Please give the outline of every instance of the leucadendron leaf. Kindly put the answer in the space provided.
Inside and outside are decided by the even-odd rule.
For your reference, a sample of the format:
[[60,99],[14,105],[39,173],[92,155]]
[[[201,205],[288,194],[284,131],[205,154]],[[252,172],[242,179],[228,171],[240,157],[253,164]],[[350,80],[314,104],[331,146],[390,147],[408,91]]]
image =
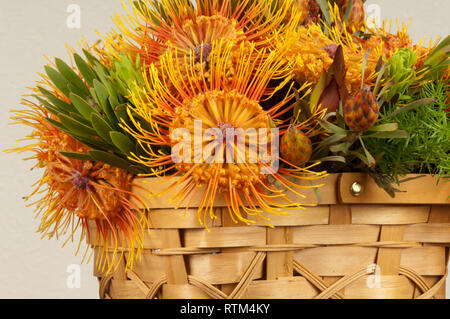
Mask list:
[[78,136],[90,138],[94,136],[97,136],[97,132],[91,128],[82,123],[71,118],[63,114],[59,114],[59,118],[61,122],[67,130]]
[[83,77],[90,87],[94,86],[93,85],[93,81],[97,78],[97,76],[95,72],[91,66],[82,58],[77,54],[74,54],[74,59],[77,66],[79,70]]
[[69,82],[57,71],[49,66],[45,66],[44,68],[46,73],[49,78],[58,89],[59,89],[67,98],[70,92],[68,88],[68,86]]
[[65,102],[60,99],[47,90],[39,86],[38,85],[38,89],[45,98],[57,108],[66,113],[71,112],[77,112],[76,108],[72,105]]
[[78,111],[85,119],[90,120],[91,118],[91,114],[95,112],[96,114],[97,110],[96,109],[92,107],[89,103],[79,96],[73,93],[70,94],[70,99],[72,103]]
[[92,150],[88,151],[88,153],[94,160],[120,168],[127,170],[128,170],[129,166],[130,166],[129,162],[124,159],[117,156],[111,153],[97,150]]
[[368,131],[369,132],[389,132],[396,131],[398,128],[398,123],[385,123],[387,124],[383,124],[371,127]]
[[136,151],[136,146],[131,139],[127,136],[121,133],[116,131],[112,131],[111,133],[110,131],[110,137],[114,145],[125,154],[129,154],[137,152]]
[[401,130],[395,130],[397,131],[392,131],[376,132],[372,134],[364,135],[364,138],[380,138],[384,139],[399,138],[408,138],[409,135],[407,131]]
[[426,98],[418,100],[417,100],[405,106],[403,106],[399,108],[395,111],[384,117],[383,119],[386,119],[397,115],[401,113],[407,112],[420,107],[423,106],[428,105],[435,102],[436,100],[433,98]]
[[89,91],[87,87],[80,77],[75,73],[76,72],[62,60],[56,57],[55,62],[57,68],[64,78],[71,84],[82,92],[84,97],[88,96],[89,95]]
[[93,113],[91,115],[91,122],[93,127],[100,137],[105,141],[111,144],[114,142],[111,139],[110,134],[113,129],[100,115]]
[[331,132],[342,135],[347,135],[347,131],[346,130],[331,123],[323,120],[319,118],[317,118],[318,121],[321,126],[328,131]]

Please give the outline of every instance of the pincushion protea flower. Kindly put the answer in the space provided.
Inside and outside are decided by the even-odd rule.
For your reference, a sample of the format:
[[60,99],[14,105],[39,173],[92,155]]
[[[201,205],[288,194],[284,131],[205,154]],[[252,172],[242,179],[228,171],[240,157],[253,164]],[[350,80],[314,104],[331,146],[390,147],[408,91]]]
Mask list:
[[[198,212],[200,222],[204,223],[207,213],[214,219],[213,206],[217,193],[223,194],[233,219],[251,223],[257,220],[266,224],[263,212],[282,214],[281,208],[300,207],[300,203],[293,203],[286,196],[285,192],[269,182],[269,177],[274,178],[284,188],[297,193],[295,188],[303,188],[282,175],[285,174],[296,178],[311,179],[320,177],[324,173],[312,173],[308,168],[282,167],[277,171],[271,167],[272,161],[264,162],[263,157],[275,150],[269,146],[264,154],[254,154],[250,140],[240,144],[233,138],[232,142],[219,140],[212,154],[217,161],[209,162],[200,152],[200,159],[195,161],[196,150],[205,150],[213,142],[218,141],[207,134],[212,130],[227,135],[227,129],[265,129],[267,133],[265,141],[270,141],[273,136],[270,130],[272,120],[290,108],[281,109],[290,98],[288,97],[265,112],[259,104],[263,96],[274,92],[266,89],[270,79],[285,77],[289,69],[282,60],[278,58],[278,52],[272,52],[266,60],[260,61],[267,54],[256,49],[254,44],[242,43],[237,51],[232,44],[221,42],[213,42],[210,69],[197,71],[194,65],[194,51],[190,54],[183,65],[176,63],[172,56],[168,55],[160,61],[164,72],[159,72],[155,66],[151,67],[147,87],[148,97],[143,99],[141,94],[134,99],[135,112],[152,124],[153,132],[141,128],[131,132],[140,143],[148,146],[148,156],[136,156],[135,161],[153,168],[167,164],[166,172],[172,172],[164,180],[180,175],[171,185],[168,190],[182,184],[182,190],[173,200],[188,207],[199,191],[199,186],[205,186]],[[175,161],[173,155],[154,154],[151,150],[151,145],[166,145],[174,148],[179,144],[181,135],[174,135],[175,129],[181,129],[193,141],[198,129],[202,137],[206,136],[199,145],[190,143],[180,156],[186,159],[180,162]],[[235,154],[235,162],[228,161],[226,155],[230,153]],[[175,93],[168,90],[169,83],[175,88]],[[182,78],[183,74],[191,74],[188,80]],[[251,155],[256,155],[256,161],[249,160]],[[250,133],[248,139],[253,138],[255,133]],[[230,62],[234,70],[230,74]],[[196,122],[200,120],[200,126],[196,126]],[[276,155],[276,160],[284,161]],[[246,215],[253,218],[247,220]]]
[[295,28],[304,16],[302,7],[295,6],[295,0],[210,0],[206,1],[196,0],[195,5],[189,0],[162,0],[157,3],[149,3],[149,1],[136,1],[133,7],[133,13],[129,12],[125,17],[116,16],[115,20],[118,30],[105,37],[107,46],[113,54],[122,50],[135,55],[139,55],[148,67],[152,63],[157,63],[160,57],[169,50],[176,50],[181,57],[193,50],[197,53],[197,58],[204,52],[209,51],[212,42],[218,40],[230,41],[238,44],[243,41],[254,42],[257,48],[268,47],[274,34],[290,28]]
[[[292,66],[292,72],[296,80],[300,83],[304,83],[308,82],[316,84],[319,80],[323,71],[328,70],[333,62],[335,52],[338,46],[342,44],[345,62],[347,69],[345,81],[351,92],[356,92],[360,88],[362,73],[362,68],[365,58],[365,54],[367,54],[365,71],[364,85],[374,86],[377,76],[376,68],[382,54],[380,50],[369,50],[362,48],[360,44],[355,43],[353,35],[345,29],[340,28],[336,22],[333,27],[324,26],[325,30],[318,24],[313,24],[299,27],[295,32],[291,30],[277,37],[276,46],[280,48],[284,48],[284,57]],[[341,18],[339,13],[339,9],[336,5],[330,12],[332,20],[340,22]]]
[[[26,110],[14,111],[13,121],[17,124],[23,124],[33,128],[32,134],[24,140],[34,141],[28,145],[9,151],[24,152],[30,151],[35,154],[27,159],[37,159],[36,167],[45,168],[44,176],[35,184],[35,190],[26,199],[43,194],[38,200],[31,204],[35,207],[36,214],[40,216],[41,222],[38,230],[45,237],[68,235],[65,243],[69,240],[73,240],[75,232],[81,227],[80,243],[85,236],[90,237],[94,243],[102,243],[103,247],[97,266],[109,273],[124,256],[117,253],[119,247],[129,247],[130,255],[126,263],[126,267],[131,267],[135,258],[140,252],[142,244],[142,231],[146,224],[146,218],[131,201],[131,199],[144,203],[137,196],[130,193],[133,176],[125,171],[100,162],[96,162],[80,159],[71,159],[63,156],[61,152],[76,152],[80,154],[86,153],[89,149],[67,134],[59,130],[48,122],[46,118],[53,117],[42,106],[24,99],[23,104],[27,106]],[[90,234],[88,222],[95,223],[97,230],[96,234]]]

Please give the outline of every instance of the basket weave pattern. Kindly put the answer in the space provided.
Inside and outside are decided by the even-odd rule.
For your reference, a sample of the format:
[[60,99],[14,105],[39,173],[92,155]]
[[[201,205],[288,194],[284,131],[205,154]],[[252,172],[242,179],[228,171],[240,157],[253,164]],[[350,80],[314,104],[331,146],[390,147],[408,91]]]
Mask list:
[[[290,216],[278,215],[270,216],[273,228],[258,224],[250,226],[233,222],[222,202],[218,199],[214,214],[219,217],[208,224],[210,232],[198,223],[196,208],[191,208],[185,213],[184,209],[175,210],[166,197],[151,201],[149,217],[152,230],[144,235],[144,252],[131,271],[125,271],[123,265],[110,275],[104,276],[99,269],[94,269],[94,275],[100,279],[100,298],[160,298],[164,299],[227,298],[269,299],[286,298],[306,299],[315,298],[327,299],[360,298],[445,298],[445,283],[449,253],[450,233],[450,207],[447,201],[450,183],[442,182],[437,188],[434,179],[429,176],[406,182],[407,192],[398,194],[394,200],[389,197],[363,174],[337,174],[327,177],[318,195],[312,189],[304,192],[307,196],[303,203],[319,203],[318,206],[290,211]],[[363,194],[358,197],[351,195],[349,187],[355,180],[363,184]]]

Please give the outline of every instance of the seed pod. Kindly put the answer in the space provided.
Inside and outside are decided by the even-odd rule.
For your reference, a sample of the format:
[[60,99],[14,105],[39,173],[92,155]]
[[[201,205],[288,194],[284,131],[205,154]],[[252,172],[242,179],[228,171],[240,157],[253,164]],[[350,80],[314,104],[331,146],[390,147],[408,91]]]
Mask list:
[[345,122],[349,128],[353,131],[362,132],[366,131],[372,127],[378,119],[379,115],[379,108],[375,98],[369,87],[365,86],[357,94],[352,96],[348,98],[345,105],[343,109],[344,117]]
[[280,150],[282,158],[291,164],[296,166],[300,166],[308,162],[311,157],[312,153],[312,145],[311,141],[300,129],[295,127],[296,126],[291,125],[281,139],[280,144]]

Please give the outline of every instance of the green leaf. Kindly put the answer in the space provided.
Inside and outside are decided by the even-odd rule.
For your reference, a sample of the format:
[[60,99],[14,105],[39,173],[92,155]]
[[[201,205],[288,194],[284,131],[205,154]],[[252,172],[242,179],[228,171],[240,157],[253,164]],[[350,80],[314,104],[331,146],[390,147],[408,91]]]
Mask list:
[[92,112],[91,118],[91,122],[93,126],[93,127],[101,138],[105,141],[111,144],[113,143],[113,142],[110,136],[110,132],[114,130],[113,129],[100,115],[93,113]]
[[334,153],[342,152],[347,153],[349,148],[351,145],[352,144],[348,142],[344,142],[339,144],[330,146],[330,151]]
[[383,124],[371,127],[367,132],[369,133],[372,132],[389,132],[396,131],[398,128],[398,123],[385,123],[387,124]]
[[113,146],[111,146],[103,141],[104,140],[100,140],[89,138],[81,137],[77,137],[78,140],[85,145],[91,148],[96,150],[111,151],[116,151],[115,147]]
[[319,124],[325,129],[330,132],[331,132],[342,135],[347,135],[347,131],[346,130],[331,123],[318,118]]
[[403,130],[398,130],[394,131],[390,131],[378,132],[371,134],[362,136],[365,138],[380,138],[384,139],[399,138],[406,138],[409,136],[408,132],[407,132]]
[[97,77],[96,73],[95,72],[91,66],[83,59],[77,54],[74,54],[74,59],[77,66],[80,72],[85,80],[88,84],[88,85],[92,87],[93,86],[93,82]]
[[68,97],[70,90],[68,89],[68,85],[69,83],[59,72],[52,68],[48,66],[45,66],[45,71],[49,78],[53,83],[64,95]]
[[97,65],[102,65],[100,61],[96,58],[89,52],[85,49],[83,49],[83,52],[86,58],[93,68],[94,67]]
[[[130,118],[129,117],[127,111],[127,105],[125,104],[121,104],[116,107],[115,107],[114,111],[116,116],[119,121],[122,119],[126,121]],[[269,120],[269,125],[271,120],[273,125],[273,122],[270,117]]]
[[331,24],[332,23],[330,14],[329,10],[328,1],[326,0],[316,0],[317,3],[322,12],[324,19],[325,17],[325,21],[329,27]]
[[407,112],[425,105],[428,105],[435,102],[436,100],[433,98],[426,98],[418,100],[417,100],[405,106],[399,108],[395,111],[384,117],[383,119],[386,119],[397,115],[404,112]]
[[92,150],[88,151],[88,153],[94,160],[120,168],[127,170],[128,170],[130,165],[129,162],[113,154],[107,152],[96,150]]
[[56,58],[55,61],[57,67],[59,71],[64,77],[67,81],[82,91],[86,96],[89,95],[89,91],[87,87],[79,76],[74,72],[72,68],[65,63],[65,62],[58,58]]
[[59,122],[50,118],[46,118],[45,120],[53,126],[58,129],[65,132],[69,132],[67,130],[62,123]]
[[365,153],[365,156],[367,160],[366,165],[370,168],[376,165],[376,161],[372,155],[370,153],[365,146],[362,138],[360,137],[359,136],[359,140],[363,149]]
[[90,121],[92,112],[97,112],[89,103],[79,96],[73,93],[70,94],[70,99],[73,104],[78,111],[83,117],[89,121]]
[[445,39],[440,42],[430,54],[426,60],[425,59],[424,65],[434,65],[438,63],[444,58],[445,58],[450,50],[450,35],[448,35]]
[[114,131],[110,133],[110,136],[114,145],[124,153],[124,154],[129,155],[132,153],[136,153],[136,144],[127,136],[119,132]]
[[361,88],[363,88],[364,84],[365,73],[366,69],[367,62],[369,55],[369,50],[367,50],[364,55],[363,58],[362,71],[361,84]]
[[61,112],[65,113],[66,114],[70,114],[64,110],[61,110],[53,105],[52,105],[47,101],[36,95],[34,95],[35,98],[42,104],[43,104],[46,109],[50,112],[56,115],[57,115]]
[[38,85],[38,89],[44,97],[46,97],[49,101],[51,103],[57,108],[66,113],[73,112],[77,112],[76,108],[72,105],[65,102],[57,97],[47,90],[39,86]]
[[113,127],[115,130],[120,129],[120,128],[117,123],[118,122],[114,112],[111,107],[108,99],[104,100],[101,103],[101,98],[99,97],[97,93],[99,93],[93,88],[91,88],[91,95],[93,96],[97,103],[99,109],[103,110],[104,116],[103,114],[103,119],[107,121],[109,125]]
[[108,102],[109,95],[107,90],[105,86],[99,81],[98,80],[94,80],[93,82],[93,86],[95,90],[96,94],[98,98],[98,102],[100,106],[104,109]]
[[324,70],[320,77],[318,82],[312,92],[310,98],[310,109],[312,110],[316,107],[317,107],[321,96],[327,85],[327,74]]
[[346,159],[342,156],[329,156],[321,158],[316,161],[324,162],[339,162],[346,163]]
[[59,117],[61,122],[65,127],[67,129],[73,134],[83,137],[92,138],[90,137],[97,136],[97,135],[96,131],[82,123],[71,118],[63,114],[60,114]]
[[348,3],[348,5],[344,14],[343,18],[343,22],[347,23],[352,9],[353,7],[353,0],[349,0]]
[[82,116],[78,113],[74,113],[72,112],[68,114],[66,114],[66,115],[78,121],[87,126],[92,127],[92,126],[91,122],[87,120]]
[[390,64],[389,63],[385,63],[381,68],[378,74],[377,79],[375,85],[375,87],[373,91],[373,95],[376,96],[378,94],[381,83],[382,78],[383,76]]
[[319,143],[318,148],[319,149],[323,148],[338,142],[345,138],[346,138],[347,135],[345,134],[335,134],[333,135],[328,137]]
[[71,159],[87,161],[93,161],[93,158],[88,154],[72,152],[68,152],[60,151],[59,153],[64,156]]

